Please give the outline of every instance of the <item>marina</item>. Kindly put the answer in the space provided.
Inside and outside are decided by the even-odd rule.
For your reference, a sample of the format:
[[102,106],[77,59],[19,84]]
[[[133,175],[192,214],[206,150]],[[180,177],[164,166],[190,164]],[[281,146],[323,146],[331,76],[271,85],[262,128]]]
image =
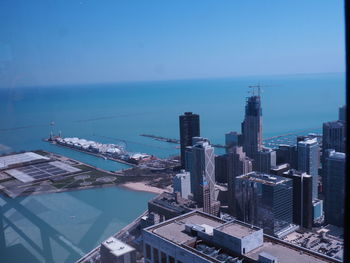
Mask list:
[[[309,134],[313,134],[315,133],[310,133],[311,131],[315,132],[319,132],[319,128],[312,128],[308,129],[302,130],[298,132],[290,132],[285,134],[279,135],[274,136],[263,139],[264,145],[265,146],[273,149],[277,149],[279,145],[284,144],[291,145],[295,145],[297,140],[297,136]],[[146,137],[159,141],[177,144],[180,144],[180,140],[172,138],[168,138],[166,137],[149,134],[140,134],[140,136]],[[216,144],[212,144],[213,147],[226,149],[226,145]],[[316,138],[321,136],[319,134],[315,134]]]

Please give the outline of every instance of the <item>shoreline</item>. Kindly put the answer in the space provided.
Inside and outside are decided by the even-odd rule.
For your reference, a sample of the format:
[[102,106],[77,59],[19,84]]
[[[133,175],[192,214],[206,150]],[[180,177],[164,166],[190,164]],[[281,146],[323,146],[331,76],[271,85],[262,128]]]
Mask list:
[[13,199],[18,197],[22,197],[38,195],[45,194],[53,194],[67,192],[86,190],[92,189],[107,188],[112,188],[114,187],[124,189],[131,191],[144,192],[155,194],[159,194],[164,192],[168,189],[164,189],[146,185],[147,181],[144,181],[140,182],[129,182],[120,184],[108,185],[109,184],[104,185],[86,186],[70,189],[58,189],[54,191],[49,191],[37,192],[27,193],[21,194],[15,197],[8,196],[5,192],[0,191],[0,194],[9,198]]
[[[164,192],[168,190],[168,187],[164,188],[159,188],[154,186],[146,185],[152,182],[152,177],[140,178],[137,179],[141,181],[128,181],[127,178],[128,176],[123,174],[124,170],[134,169],[131,167],[121,170],[113,172],[104,170],[100,168],[82,162],[74,159],[73,158],[69,158],[60,154],[53,153],[42,150],[35,150],[48,154],[53,154],[58,156],[62,158],[66,158],[75,162],[81,165],[83,165],[95,170],[102,172],[114,177],[124,177],[123,182],[119,182],[111,183],[100,184],[94,185],[78,186],[74,188],[62,188],[49,189],[41,191],[26,192],[15,195],[11,195],[11,192],[7,193],[6,189],[0,189],[0,194],[9,198],[13,199],[19,197],[31,196],[45,194],[50,194],[68,192],[83,190],[103,188],[116,187],[122,189],[126,189],[130,191],[135,191],[151,193],[157,195]],[[58,145],[64,147],[66,146]]]
[[147,192],[149,193],[160,194],[168,190],[166,189],[160,188],[152,186],[146,185],[147,181],[142,181],[140,182],[129,182],[118,185],[119,187],[130,190],[135,191]]

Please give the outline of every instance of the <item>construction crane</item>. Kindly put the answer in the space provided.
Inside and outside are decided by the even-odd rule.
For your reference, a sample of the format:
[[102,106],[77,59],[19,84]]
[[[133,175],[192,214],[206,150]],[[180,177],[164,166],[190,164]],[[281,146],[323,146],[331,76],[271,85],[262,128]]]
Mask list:
[[249,91],[247,92],[253,96],[259,96],[260,98],[262,91],[263,93],[262,87],[279,87],[282,85],[260,85],[260,83],[256,84],[258,85],[251,85],[247,87],[251,90],[247,90]]

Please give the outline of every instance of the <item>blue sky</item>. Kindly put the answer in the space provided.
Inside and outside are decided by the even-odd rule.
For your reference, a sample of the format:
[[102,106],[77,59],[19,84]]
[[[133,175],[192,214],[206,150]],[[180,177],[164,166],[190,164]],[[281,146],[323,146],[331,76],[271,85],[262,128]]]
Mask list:
[[170,1],[162,0],[109,0],[0,0],[0,86],[52,85],[61,84],[90,83],[197,78],[233,77],[238,76],[334,72],[345,72],[344,20],[343,1],[333,0],[251,0],[247,1],[183,0]]

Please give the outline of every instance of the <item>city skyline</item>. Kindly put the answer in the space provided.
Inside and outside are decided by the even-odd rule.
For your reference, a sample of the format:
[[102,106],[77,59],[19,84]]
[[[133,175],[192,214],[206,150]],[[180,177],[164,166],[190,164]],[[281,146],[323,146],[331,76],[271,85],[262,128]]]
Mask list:
[[338,263],[347,262],[347,166],[346,140],[347,109],[344,87],[349,84],[346,76],[344,2],[339,0],[251,1],[210,0],[165,2],[160,0],[141,1],[55,0],[0,0],[0,110],[0,205],[0,261],[12,262],[139,263],[222,263],[263,262]]
[[[188,128],[194,126],[198,133],[200,128],[199,115],[187,112],[179,116],[179,127],[187,139],[192,136],[192,145],[186,148],[186,164],[184,168],[188,168],[187,180],[182,180],[173,192],[165,192],[149,202],[147,216],[139,217],[138,226],[132,223],[139,230],[137,235],[144,233],[141,229],[186,213],[190,210],[199,210],[212,215],[221,217],[213,220],[219,220],[223,223],[230,221],[235,217],[251,229],[252,225],[259,231],[260,239],[253,235],[252,240],[257,241],[262,240],[264,234],[276,236],[275,242],[285,242],[277,239],[286,238],[291,240],[287,246],[291,249],[296,243],[300,250],[306,251],[315,262],[340,262],[343,252],[342,243],[325,234],[319,235],[312,231],[312,227],[320,227],[319,231],[326,233],[329,227],[324,224],[323,202],[317,199],[318,192],[315,199],[311,200],[311,189],[318,184],[318,175],[311,173],[317,165],[316,159],[320,157],[315,150],[312,154],[299,154],[301,143],[316,143],[322,136],[316,134],[294,137],[298,144],[298,168],[307,171],[300,179],[281,175],[285,168],[276,166],[276,157],[266,159],[265,171],[251,171],[251,160],[246,158],[241,146],[245,140],[262,135],[262,122],[260,129],[255,129],[255,125],[247,125],[241,132],[245,135],[246,128],[251,130],[249,136],[243,136],[236,132],[230,132],[223,134],[228,144],[228,152],[236,151],[236,154],[221,171],[226,173],[228,181],[234,179],[234,184],[217,185],[214,181],[216,165],[214,151],[208,140],[201,137],[194,137]],[[2,157],[9,166],[5,168],[6,173],[22,182],[37,182],[51,176],[47,174],[47,170],[56,169],[52,172],[59,176],[66,173],[54,167],[67,169],[71,172],[86,173],[66,165],[57,160],[52,159],[50,152],[38,151],[15,155],[9,155]],[[157,157],[143,154],[130,155],[120,150],[113,150],[93,141],[75,138],[63,138],[51,134],[47,142],[54,144],[63,146],[75,150],[121,162],[134,158],[133,164],[144,173],[142,169],[158,171],[171,168],[163,165],[160,158],[157,162]],[[113,246],[110,239],[102,244],[100,250],[94,250],[92,254],[88,253],[80,262],[84,262],[91,258],[117,256],[112,251],[116,250],[116,245],[123,246],[124,239],[113,239]],[[246,100],[244,120],[252,114],[262,117],[264,111],[260,104],[260,94],[256,96],[253,92]],[[343,157],[343,167],[330,161],[325,174],[329,180],[340,179],[344,177],[344,154],[333,151],[332,155]],[[315,236],[314,240],[309,243],[308,238],[299,242],[299,237],[295,237],[298,226],[294,222],[305,219],[304,227],[306,231],[300,238],[305,238],[305,234]],[[170,249],[159,253],[154,243],[150,243],[154,257],[150,258],[151,262],[159,263],[160,258],[165,258]],[[195,231],[208,229],[203,225],[192,225],[186,224],[185,228],[193,239]],[[162,160],[174,165],[170,174],[180,168],[180,159],[177,155],[175,161],[168,158]],[[331,243],[333,247],[322,251],[322,256],[314,254],[322,249],[322,243]],[[232,256],[249,257],[249,251],[243,249],[242,253],[233,252]],[[7,191],[13,197],[17,196],[16,186],[11,188],[11,182]],[[295,207],[292,203],[302,200],[308,200],[308,205]],[[276,251],[272,251],[265,258],[278,258],[280,254]],[[47,155],[46,160],[29,165],[28,161],[43,159],[42,154]],[[91,185],[92,181],[86,182],[86,176],[79,186]],[[226,235],[235,237],[238,232],[224,232],[222,232]],[[75,174],[73,180],[81,180],[81,175]],[[191,116],[187,121],[185,127],[183,117]],[[334,171],[338,171],[336,177],[329,177]],[[309,177],[309,184],[300,182]],[[54,182],[67,179],[55,177]],[[327,187],[328,191],[326,196],[335,189]],[[170,142],[168,138],[160,137],[165,142]],[[258,144],[252,142],[254,148],[258,149]],[[80,164],[69,160],[70,164],[75,165]],[[300,160],[305,160],[305,165],[301,166]],[[174,233],[166,229],[165,234]],[[339,114],[339,119],[343,119],[343,114]],[[265,148],[257,153],[265,153]],[[263,244],[258,242],[256,249]],[[259,102],[251,104],[252,99]],[[20,167],[12,168],[14,163]],[[273,169],[279,174],[272,174]],[[111,181],[104,175],[104,180]],[[57,158],[64,158],[57,155],[53,155]],[[33,172],[32,168],[41,172]],[[346,107],[341,107],[341,113]],[[281,152],[283,160],[285,153]],[[316,187],[317,192],[322,188]],[[338,205],[337,210],[343,208]],[[310,220],[314,220],[311,227]],[[260,262],[255,258],[253,262]],[[100,182],[102,177],[95,181]],[[217,243],[220,249],[222,244]],[[23,187],[22,191],[28,191]],[[304,253],[302,258],[306,260]],[[314,248],[315,244],[320,246]]]

